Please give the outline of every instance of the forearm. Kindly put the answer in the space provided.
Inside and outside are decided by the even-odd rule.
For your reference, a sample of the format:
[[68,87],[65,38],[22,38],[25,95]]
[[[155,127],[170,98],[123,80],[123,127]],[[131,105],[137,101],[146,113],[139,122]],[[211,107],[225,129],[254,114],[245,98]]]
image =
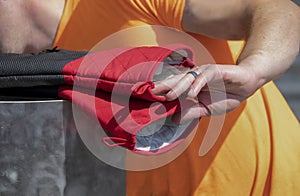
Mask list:
[[245,47],[238,61],[239,65],[249,68],[256,76],[259,87],[271,80],[279,76],[287,70],[290,66],[299,52],[300,34],[300,9],[290,1],[282,0],[277,0],[275,1],[266,1],[257,5],[250,10],[251,14],[251,19]]

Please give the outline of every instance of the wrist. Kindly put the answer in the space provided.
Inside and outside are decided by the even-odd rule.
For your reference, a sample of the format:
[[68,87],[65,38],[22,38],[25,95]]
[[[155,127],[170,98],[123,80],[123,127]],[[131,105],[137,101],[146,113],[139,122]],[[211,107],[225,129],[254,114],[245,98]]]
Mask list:
[[268,82],[274,78],[271,77],[272,73],[271,74],[272,70],[268,70],[266,66],[268,63],[264,56],[259,54],[254,54],[256,55],[251,55],[241,60],[242,59],[239,59],[238,64],[239,67],[244,68],[247,72],[247,73],[251,75],[251,80],[253,80],[252,82],[256,83],[257,88],[259,88],[261,87]]

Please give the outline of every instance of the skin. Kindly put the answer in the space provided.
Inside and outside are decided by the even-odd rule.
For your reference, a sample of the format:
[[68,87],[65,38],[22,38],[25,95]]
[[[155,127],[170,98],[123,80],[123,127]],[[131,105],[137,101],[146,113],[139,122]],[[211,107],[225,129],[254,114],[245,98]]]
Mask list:
[[0,0],[0,22],[1,26],[0,31],[0,53],[10,53],[8,52],[20,53],[37,52],[47,48],[51,48],[62,13],[64,6],[65,1],[63,0],[39,1],[41,0]]
[[[168,100],[173,100],[187,92],[188,97],[195,98],[200,103],[174,116],[173,120],[178,123],[193,118],[198,118],[203,116],[223,114],[236,108],[246,99],[267,82],[278,77],[289,68],[299,51],[300,33],[300,13],[299,8],[289,0],[221,0],[186,0],[182,24],[183,28],[187,31],[224,39],[246,39],[246,45],[236,65],[202,65],[193,69],[199,75],[196,79],[190,74],[184,74],[156,83],[153,92],[159,94],[164,94]],[[41,1],[37,0],[0,0],[0,53],[13,52],[21,53],[28,52],[36,52],[52,46],[55,35],[64,6],[64,0]],[[210,96],[215,97],[212,102]]]
[[242,39],[246,40],[246,45],[238,60],[238,66],[232,65],[202,65],[193,69],[199,75],[196,79],[190,74],[183,74],[170,79],[158,82],[152,92],[159,94],[164,93],[168,100],[174,100],[186,92],[188,97],[195,98],[199,102],[193,107],[179,113],[173,117],[173,121],[177,123],[190,119],[205,116],[222,114],[233,110],[254,93],[258,89],[271,80],[275,79],[286,71],[291,65],[299,51],[300,37],[300,14],[299,7],[290,1],[286,0],[222,0],[224,1],[212,0],[208,1],[202,0],[187,0],[182,23],[184,29],[187,31],[225,39]]

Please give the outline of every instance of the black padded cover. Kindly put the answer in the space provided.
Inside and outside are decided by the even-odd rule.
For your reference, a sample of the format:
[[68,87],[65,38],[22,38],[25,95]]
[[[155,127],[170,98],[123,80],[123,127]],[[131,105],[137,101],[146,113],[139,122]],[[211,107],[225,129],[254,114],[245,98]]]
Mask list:
[[13,53],[5,54],[0,54],[0,100],[39,99],[39,98],[46,99],[57,98],[57,92],[58,86],[64,84],[64,78],[62,74],[62,69],[66,64],[87,54],[87,52],[82,52],[52,49],[53,50],[48,50],[34,54],[17,54]]

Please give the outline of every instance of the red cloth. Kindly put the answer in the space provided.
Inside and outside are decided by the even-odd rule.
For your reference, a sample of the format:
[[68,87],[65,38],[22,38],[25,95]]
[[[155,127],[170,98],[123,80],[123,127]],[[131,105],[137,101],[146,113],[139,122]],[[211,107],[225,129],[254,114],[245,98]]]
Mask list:
[[59,96],[65,99],[70,100],[93,118],[97,118],[103,129],[112,134],[109,139],[119,145],[135,151],[135,135],[144,127],[155,121],[173,114],[184,107],[190,107],[194,102],[185,100],[166,101],[165,97],[161,96],[157,96],[152,93],[152,88],[154,88],[153,77],[156,70],[161,63],[172,53],[183,48],[188,54],[189,58],[183,58],[181,65],[188,67],[192,67],[195,65],[188,59],[192,59],[192,50],[183,45],[172,45],[165,47],[150,47],[120,48],[112,50],[92,53],[69,63],[64,67],[63,72],[65,79],[66,86],[61,87],[59,91]]

